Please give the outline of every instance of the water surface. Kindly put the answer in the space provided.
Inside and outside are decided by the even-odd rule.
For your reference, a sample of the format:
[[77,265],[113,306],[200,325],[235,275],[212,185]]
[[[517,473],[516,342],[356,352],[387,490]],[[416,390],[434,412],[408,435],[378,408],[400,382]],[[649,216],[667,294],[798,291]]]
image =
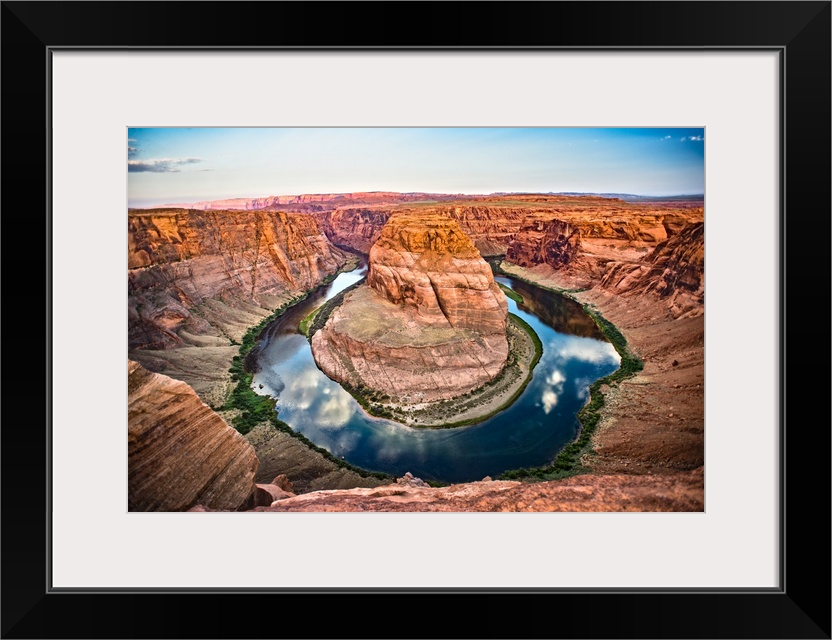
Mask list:
[[321,447],[359,467],[400,476],[409,471],[418,477],[446,482],[474,481],[511,469],[548,465],[562,448],[577,436],[579,425],[576,415],[587,399],[589,386],[597,379],[615,371],[621,359],[577,302],[503,275],[494,279],[523,295],[524,305],[508,300],[509,309],[530,324],[541,339],[544,351],[527,388],[511,407],[477,425],[448,429],[411,428],[399,423],[369,416],[349,394],[316,367],[307,338],[297,333],[298,322],[320,304],[365,276],[366,266],[353,272],[341,274],[331,283],[291,309],[266,330],[252,354],[260,370],[253,376],[256,392],[275,396],[280,419]]

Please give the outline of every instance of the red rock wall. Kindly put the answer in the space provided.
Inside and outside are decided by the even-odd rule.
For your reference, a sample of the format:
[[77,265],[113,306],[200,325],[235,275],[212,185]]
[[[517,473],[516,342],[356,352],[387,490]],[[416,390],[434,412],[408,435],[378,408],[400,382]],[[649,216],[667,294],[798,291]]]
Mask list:
[[182,345],[177,331],[184,328],[197,333],[206,330],[206,322],[189,311],[204,300],[233,298],[258,304],[260,296],[302,291],[316,285],[344,264],[345,255],[329,243],[315,219],[311,216],[278,212],[174,211],[134,213],[128,216],[128,295],[130,348],[167,348]]
[[539,264],[546,264],[557,269],[570,264],[578,254],[581,248],[580,233],[576,227],[560,220],[543,221],[539,220],[524,227],[518,232],[509,246],[506,253],[506,260],[525,267],[532,267]]
[[625,295],[652,293],[667,303],[676,317],[691,312],[702,312],[704,304],[704,223],[699,222],[687,225],[676,235],[661,243],[639,264],[611,263],[601,283],[603,288]]
[[490,268],[471,241],[455,221],[438,214],[401,214],[391,217],[370,252],[367,284],[389,301],[406,307],[411,306],[416,314],[426,322],[461,329],[468,328],[484,334],[495,333],[505,334],[507,318],[507,305],[505,297],[495,282]]
[[244,505],[253,490],[258,463],[254,450],[242,436],[202,402],[193,390],[186,384],[163,375],[149,372],[135,362],[128,361],[128,510],[133,511],[185,511],[197,504],[214,509],[235,510]]

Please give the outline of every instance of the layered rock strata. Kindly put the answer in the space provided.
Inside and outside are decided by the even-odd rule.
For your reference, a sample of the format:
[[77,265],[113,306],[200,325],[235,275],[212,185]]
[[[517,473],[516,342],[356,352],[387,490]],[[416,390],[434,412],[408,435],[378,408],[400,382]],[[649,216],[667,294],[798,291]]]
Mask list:
[[550,221],[537,221],[522,228],[508,247],[506,254],[506,260],[525,267],[546,264],[555,268],[561,268],[571,263],[579,253],[581,245],[580,238],[580,233],[576,227],[560,220],[555,219]]
[[[704,216],[700,207],[675,208],[669,203],[664,207],[659,203],[640,204],[624,202],[613,198],[516,195],[504,198],[479,197],[457,202],[439,202],[421,205],[418,209],[408,202],[393,205],[343,206],[314,213],[326,234],[334,244],[367,254],[380,235],[382,227],[392,215],[429,211],[456,220],[483,256],[504,256],[516,240],[522,241],[523,230],[558,220],[579,230],[582,242],[580,254],[590,258],[583,266],[592,268],[594,264],[621,257],[637,259],[680,231],[687,224],[701,221]],[[527,266],[536,261],[532,253],[524,256]],[[525,255],[519,246],[514,249],[517,255]],[[600,275],[600,271],[594,268],[592,277]]]
[[504,295],[494,281],[491,270],[469,238],[454,221],[435,214],[410,214],[392,217],[370,252],[367,283],[383,298],[412,312],[426,325],[474,330],[484,334],[497,333],[504,334],[507,320],[507,304]]
[[601,287],[623,295],[638,295],[654,293],[669,306],[675,317],[704,311],[704,222],[686,225],[677,235],[658,245],[641,263],[611,263],[601,283]]
[[202,402],[189,386],[166,376],[149,372],[136,362],[128,361],[128,510],[133,511],[184,511],[197,504],[220,510],[235,510],[246,505],[256,488],[254,482],[258,464],[254,450],[240,434]]
[[391,210],[364,208],[346,208],[324,213],[317,216],[323,230],[329,240],[335,245],[348,248],[367,255],[380,235],[382,229],[391,216]]
[[490,268],[456,222],[438,214],[402,214],[391,218],[370,252],[367,284],[347,294],[342,305],[333,311],[323,328],[312,336],[312,349],[317,363],[326,374],[338,381],[383,392],[406,404],[429,402],[461,395],[494,379],[504,367],[508,354],[506,334],[507,301],[492,277]]
[[[329,243],[314,218],[308,215],[267,212],[168,210],[148,210],[128,215],[128,336],[130,349],[162,349],[192,344],[199,346],[218,346],[229,343],[228,337],[239,339],[239,330],[230,335],[227,324],[235,325],[235,315],[239,315],[242,326],[255,324],[262,310],[277,307],[292,294],[311,288],[339,269],[346,261],[344,254]],[[200,336],[220,338],[209,345]]]

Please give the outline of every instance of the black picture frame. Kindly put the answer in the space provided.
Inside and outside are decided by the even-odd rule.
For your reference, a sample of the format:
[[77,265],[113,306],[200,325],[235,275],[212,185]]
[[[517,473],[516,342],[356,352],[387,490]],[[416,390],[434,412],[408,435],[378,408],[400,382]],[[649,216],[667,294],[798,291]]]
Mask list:
[[[830,11],[828,2],[702,2],[376,3],[156,2],[2,2],[2,293],[6,311],[2,319],[2,519],[0,632],[4,638],[197,637],[391,637],[830,638],[830,375],[808,374],[805,340],[811,330],[810,357],[825,359],[831,348],[825,326],[830,310]],[[267,591],[109,592],[105,589],[59,593],[49,588],[49,484],[61,481],[51,476],[49,437],[51,419],[48,339],[51,325],[48,268],[50,262],[49,91],[51,51],[63,48],[122,49],[131,47],[210,49],[218,47],[471,49],[586,48],[663,50],[672,48],[778,50],[781,63],[781,292],[781,542],[781,587],[770,590],[578,590],[544,591],[355,590],[272,593]],[[401,628],[385,628],[376,612],[394,608]],[[321,620],[306,619],[301,603],[321,610]],[[445,628],[436,615],[446,611],[458,626]]]

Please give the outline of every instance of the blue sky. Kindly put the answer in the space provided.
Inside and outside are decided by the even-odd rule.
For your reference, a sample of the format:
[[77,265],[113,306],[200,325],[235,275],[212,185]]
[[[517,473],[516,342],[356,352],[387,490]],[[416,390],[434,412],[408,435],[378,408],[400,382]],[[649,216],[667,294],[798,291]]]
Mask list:
[[162,204],[239,197],[359,191],[418,191],[440,193],[545,192],[573,191],[598,193],[609,192],[659,196],[704,193],[704,128],[132,128],[128,130],[128,201],[131,208]]

